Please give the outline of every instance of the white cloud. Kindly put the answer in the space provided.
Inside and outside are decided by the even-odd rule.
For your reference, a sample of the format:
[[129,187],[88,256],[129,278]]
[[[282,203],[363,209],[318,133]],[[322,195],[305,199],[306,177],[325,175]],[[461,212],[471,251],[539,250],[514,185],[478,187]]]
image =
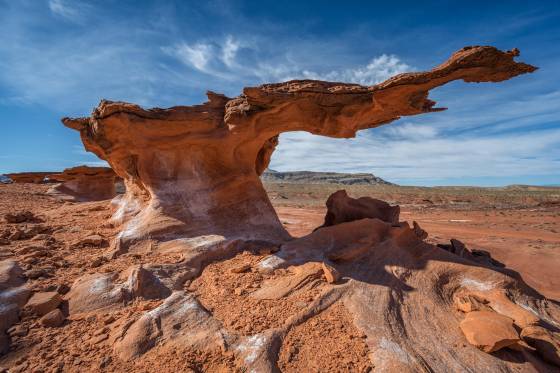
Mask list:
[[208,68],[208,63],[214,56],[211,45],[200,43],[195,44],[191,46],[185,43],[177,45],[174,49],[165,49],[175,55],[184,63],[192,66],[196,69],[202,72],[211,72]]
[[79,4],[75,0],[71,5],[69,0],[49,0],[48,4],[50,9],[53,14],[66,18],[70,20],[74,20],[78,19],[81,15],[81,8],[83,8],[83,4]]
[[222,60],[226,66],[232,68],[235,64],[235,60],[237,52],[242,45],[237,41],[230,35],[226,39],[225,43],[222,48]]
[[355,172],[368,172],[397,183],[415,181],[423,184],[435,179],[448,179],[467,180],[476,177],[500,177],[557,175],[560,168],[560,151],[557,146],[560,141],[560,129],[524,133],[522,142],[518,134],[497,135],[484,137],[468,136],[443,136],[424,138],[413,135],[395,138],[381,134],[380,128],[358,133],[356,139],[332,139],[313,135],[303,132],[286,133],[281,135],[279,146],[273,156],[270,168],[281,171],[296,170]]
[[[298,63],[289,55],[268,57],[256,46],[229,35],[223,42],[213,43],[198,42],[192,43],[183,43],[161,48],[164,52],[177,58],[186,65],[199,71],[222,79],[249,82],[256,80],[260,83],[285,81],[297,79],[308,79],[356,83],[366,85],[376,84],[400,73],[413,70],[413,68],[400,60],[397,56],[384,54],[374,58],[366,65],[349,68],[343,68],[323,73],[304,68],[305,63]],[[255,59],[238,62],[239,52],[242,46],[257,58]]]
[[400,60],[397,56],[382,54],[381,56],[374,58],[365,66],[348,69],[344,69],[340,71],[332,71],[326,74],[322,74],[311,71],[305,70],[301,72],[302,76],[309,79],[346,82],[362,84],[363,85],[372,85],[383,81],[395,75],[413,70],[410,66]]

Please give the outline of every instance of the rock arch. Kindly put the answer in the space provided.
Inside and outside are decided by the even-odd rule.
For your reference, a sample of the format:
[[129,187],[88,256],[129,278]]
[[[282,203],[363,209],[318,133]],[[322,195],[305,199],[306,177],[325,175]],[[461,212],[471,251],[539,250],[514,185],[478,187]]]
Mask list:
[[213,234],[231,238],[255,239],[281,242],[289,238],[277,217],[258,177],[266,168],[277,143],[279,134],[288,131],[306,131],[314,134],[338,138],[353,138],[357,131],[387,124],[401,117],[443,110],[428,98],[429,90],[455,80],[470,82],[498,82],[536,70],[533,66],[513,61],[519,51],[503,52],[493,47],[466,47],[452,55],[447,61],[430,71],[400,74],[374,86],[306,80],[299,80],[246,88],[241,95],[233,99],[208,91],[208,102],[201,105],[146,110],[137,105],[121,102],[102,101],[89,118],[63,119],[64,125],[79,131],[85,148],[108,162],[118,175],[124,179],[127,191],[120,201],[116,218],[125,222],[119,243],[123,246],[149,238],[159,241]]

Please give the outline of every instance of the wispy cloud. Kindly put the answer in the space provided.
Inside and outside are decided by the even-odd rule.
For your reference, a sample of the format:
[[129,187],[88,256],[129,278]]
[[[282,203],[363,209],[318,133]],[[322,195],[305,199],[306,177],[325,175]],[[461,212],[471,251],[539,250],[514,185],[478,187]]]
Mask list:
[[407,184],[430,184],[430,180],[458,180],[454,183],[465,184],[471,183],[474,178],[486,177],[502,179],[523,175],[528,176],[557,175],[557,171],[560,167],[558,144],[560,140],[560,130],[556,129],[525,134],[521,144],[517,135],[506,135],[483,137],[457,137],[453,136],[422,138],[415,135],[395,137],[382,135],[376,136],[380,131],[376,129],[361,133],[354,139],[331,139],[300,132],[283,134],[276,152],[273,157],[270,167],[276,170],[300,170],[354,172],[371,172],[390,181]]
[[[455,49],[475,42],[495,44],[503,48],[520,47],[524,59],[541,67],[537,73],[496,84],[467,85],[459,81],[432,92],[431,97],[451,109],[447,112],[405,118],[397,123],[360,133],[356,139],[344,140],[322,138],[300,133],[283,134],[271,166],[283,170],[299,169],[373,172],[392,181],[408,183],[430,183],[436,179],[536,175],[560,178],[559,122],[560,92],[556,83],[559,54],[552,46],[558,35],[557,28],[550,28],[545,38],[537,28],[554,22],[550,11],[532,10],[528,15],[516,17],[503,13],[500,30],[488,26],[488,19],[462,20],[469,23],[400,27],[410,15],[406,10],[388,22],[369,13],[366,19],[355,13],[347,25],[341,25],[343,17],[325,27],[320,15],[286,20],[279,16],[249,17],[236,3],[192,2],[147,2],[141,12],[131,8],[129,3],[119,3],[118,11],[88,0],[0,1],[0,34],[9,36],[0,45],[0,130],[43,133],[44,117],[50,117],[53,123],[62,115],[87,115],[101,98],[134,102],[144,106],[190,105],[202,102],[207,89],[235,96],[246,86],[301,78],[373,84],[399,73],[430,68],[444,59]],[[96,161],[92,155],[84,156],[76,133],[68,130],[68,145],[74,141],[78,148],[58,146],[45,136],[44,149],[29,153],[27,168],[33,166],[36,158],[48,159],[47,151],[61,158],[44,166],[49,168]],[[31,123],[29,116],[3,113],[26,112],[22,107],[29,107],[41,117]],[[5,154],[15,154],[22,148],[21,143],[3,144]],[[14,167],[25,164],[14,158],[2,163]]]
[[88,7],[88,5],[84,3],[79,0],[49,0],[48,5],[50,10],[54,15],[59,16],[71,21],[75,22],[79,21],[84,14]]
[[254,43],[245,43],[229,34],[224,40],[211,42],[198,41],[191,43],[182,42],[171,46],[161,47],[164,52],[178,59],[187,66],[206,74],[226,80],[269,82],[284,81],[296,79],[308,79],[347,82],[371,85],[380,82],[400,73],[415,70],[395,55],[382,54],[370,60],[365,66],[358,66],[323,72],[319,72],[305,68],[305,64],[298,61],[288,54],[281,55],[267,56],[260,46]]

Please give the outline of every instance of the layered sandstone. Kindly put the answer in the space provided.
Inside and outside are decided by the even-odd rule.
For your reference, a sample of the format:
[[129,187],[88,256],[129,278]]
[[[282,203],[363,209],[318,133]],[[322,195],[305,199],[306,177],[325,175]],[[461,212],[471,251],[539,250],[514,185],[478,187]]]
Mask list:
[[[100,333],[108,340],[115,358],[122,362],[141,361],[182,349],[225,358],[236,370],[272,372],[285,365],[286,341],[295,340],[294,332],[329,309],[349,314],[352,325],[342,329],[360,332],[361,348],[370,352],[360,363],[384,371],[517,371],[514,360],[532,353],[522,338],[553,364],[557,355],[556,337],[553,333],[560,319],[560,308],[526,285],[514,272],[468,256],[426,243],[427,234],[418,224],[399,221],[399,208],[375,199],[353,198],[340,191],[329,198],[326,224],[302,238],[291,239],[276,216],[258,177],[268,166],[280,132],[301,131],[338,138],[354,137],[358,130],[377,127],[404,116],[439,111],[427,97],[429,90],[454,80],[470,82],[498,82],[536,69],[532,66],[514,61],[519,51],[502,52],[492,47],[467,47],[454,54],[448,61],[429,72],[402,74],[374,86],[304,80],[247,88],[234,100],[211,92],[205,105],[147,110],[129,103],[102,101],[89,118],[63,119],[64,124],[79,131],[86,148],[106,160],[126,184],[126,194],[114,201],[118,206],[113,220],[123,225],[107,261],[147,260],[124,271],[115,269],[89,274],[75,281],[66,297],[71,318],[92,312],[115,313],[140,301],[155,300],[157,305],[137,317],[121,320],[120,326]],[[212,278],[207,269],[224,261],[262,252],[270,255],[250,264],[243,263]],[[250,320],[259,324],[240,330],[228,316],[242,308],[244,314],[265,309]],[[530,355],[536,370],[548,369],[552,366]],[[255,279],[257,287],[240,287],[244,276]],[[126,251],[134,251],[134,255],[119,256]],[[501,358],[484,352],[502,353]]]
[[57,182],[51,179],[52,175],[56,174],[56,172],[22,172],[20,173],[16,173],[4,174],[8,177],[15,183],[31,183],[40,184],[48,181],[51,182]]
[[65,196],[69,196],[73,199],[80,201],[92,201],[110,199],[116,196],[116,192],[115,187],[116,175],[112,169],[107,167],[91,167],[83,165],[66,169],[61,173],[52,175],[51,178],[62,182],[51,189],[51,194],[61,194]]
[[267,167],[281,132],[306,131],[314,134],[338,138],[353,138],[357,131],[386,124],[403,116],[440,111],[428,97],[429,90],[455,80],[470,82],[497,82],[536,70],[533,66],[513,61],[519,51],[502,52],[494,47],[465,47],[452,55],[450,59],[431,71],[401,74],[375,86],[303,80],[245,88],[240,96],[232,99],[209,91],[207,104],[147,110],[130,103],[102,101],[89,118],[63,119],[65,125],[79,131],[85,148],[107,161],[126,184],[126,193],[120,201],[116,219],[125,223],[119,241],[121,249],[149,237],[158,241],[212,234],[217,234],[229,238],[257,239],[280,242],[289,237],[277,218],[258,177]]
[[368,197],[361,197],[356,199],[348,196],[346,190],[339,190],[331,195],[326,202],[327,210],[323,227],[330,226],[346,222],[367,218],[376,218],[388,223],[399,224],[399,216],[400,210],[399,206],[390,206],[387,202]]

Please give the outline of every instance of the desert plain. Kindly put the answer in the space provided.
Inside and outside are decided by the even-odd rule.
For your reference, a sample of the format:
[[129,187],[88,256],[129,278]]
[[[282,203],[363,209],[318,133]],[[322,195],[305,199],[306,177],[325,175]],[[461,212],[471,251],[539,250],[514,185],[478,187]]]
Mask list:
[[[401,220],[416,221],[429,233],[427,241],[433,243],[448,243],[451,238],[461,240],[470,249],[487,250],[496,259],[517,272],[531,286],[553,301],[560,301],[560,188],[519,186],[502,188],[448,187],[408,187],[385,185],[366,185],[270,183],[264,185],[282,223],[294,237],[304,236],[322,224],[326,213],[325,201],[331,193],[344,188],[352,197],[369,196],[401,206]],[[76,279],[88,274],[119,272],[131,266],[150,262],[150,255],[124,255],[114,260],[107,260],[104,254],[118,231],[110,221],[114,209],[108,200],[89,202],[66,201],[46,193],[52,185],[28,183],[0,184],[0,210],[5,214],[30,211],[36,220],[23,223],[0,222],[0,232],[37,228],[27,237],[11,241],[0,247],[1,260],[16,260],[25,272],[29,288],[35,292],[68,291]],[[0,365],[11,372],[158,371],[235,371],[235,356],[219,351],[202,352],[186,348],[170,352],[164,348],[154,349],[139,362],[124,362],[112,357],[112,334],[128,322],[161,305],[162,300],[145,300],[138,298],[116,312],[98,312],[67,318],[61,327],[45,327],[36,315],[24,315],[19,323],[8,330],[12,340],[10,351],[0,359]],[[256,265],[267,253],[245,251],[230,259],[209,265],[196,280],[185,284],[185,289],[198,295],[203,306],[228,327],[247,335],[272,327],[295,312],[313,296],[317,289],[308,289],[295,297],[275,304],[267,300],[256,301],[247,296],[272,277],[280,278],[287,274],[263,275],[252,269],[238,270]],[[372,368],[363,334],[354,327],[350,316],[342,307],[336,306],[303,323],[289,333],[279,353],[279,367],[284,371],[368,371]],[[513,368],[522,371],[538,371],[529,361],[517,358],[509,361]],[[91,243],[81,244],[86,237],[97,237]],[[553,371],[552,366],[539,367]]]

